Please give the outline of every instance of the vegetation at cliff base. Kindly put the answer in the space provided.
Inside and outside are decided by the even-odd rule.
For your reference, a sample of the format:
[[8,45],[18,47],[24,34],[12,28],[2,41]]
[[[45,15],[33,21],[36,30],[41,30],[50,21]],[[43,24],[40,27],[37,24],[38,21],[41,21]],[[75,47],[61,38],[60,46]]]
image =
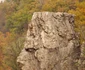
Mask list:
[[21,70],[18,63],[16,62],[17,56],[18,56],[20,52],[23,47],[25,37],[28,27],[29,22],[30,24],[31,18],[34,12],[41,12],[45,11],[54,12],[65,12],[75,14],[75,23],[76,27],[75,29],[79,35],[80,39],[80,43],[85,42],[85,0],[5,0],[5,1],[0,3],[0,70]]

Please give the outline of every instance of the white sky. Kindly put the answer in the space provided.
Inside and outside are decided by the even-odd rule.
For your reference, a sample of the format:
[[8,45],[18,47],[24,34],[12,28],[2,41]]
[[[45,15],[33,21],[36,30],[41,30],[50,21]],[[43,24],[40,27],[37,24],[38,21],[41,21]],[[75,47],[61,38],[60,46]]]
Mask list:
[[1,1],[4,2],[4,0],[0,0],[1,3]]

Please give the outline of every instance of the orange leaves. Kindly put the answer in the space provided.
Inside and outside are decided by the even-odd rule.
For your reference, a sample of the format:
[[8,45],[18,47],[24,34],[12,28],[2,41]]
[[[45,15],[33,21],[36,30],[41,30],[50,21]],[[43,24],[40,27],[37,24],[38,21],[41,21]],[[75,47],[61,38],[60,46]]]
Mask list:
[[[7,48],[8,45],[12,43],[11,42],[15,39],[14,38],[12,34],[8,32],[5,34],[1,32],[0,33],[0,70],[4,70],[3,69],[5,66],[4,62],[3,64],[4,58],[3,52],[5,48]],[[11,69],[6,66],[7,70],[11,70]]]
[[4,35],[1,31],[0,33],[0,47],[1,47],[5,44],[4,42],[5,40]]
[[1,31],[0,33],[0,47],[2,47],[6,45],[6,42],[9,42],[10,38],[9,39],[8,41],[8,37],[10,37],[10,34],[9,33],[3,34]]

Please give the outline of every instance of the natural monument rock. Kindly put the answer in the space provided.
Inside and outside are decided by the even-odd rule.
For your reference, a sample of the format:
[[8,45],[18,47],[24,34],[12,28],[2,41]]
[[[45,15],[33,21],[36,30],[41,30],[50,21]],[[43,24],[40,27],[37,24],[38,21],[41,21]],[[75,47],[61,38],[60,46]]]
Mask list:
[[17,63],[18,62],[22,64],[22,70],[78,70],[78,64],[77,64],[79,60],[81,52],[80,50],[80,46],[77,34],[75,33],[74,26],[75,26],[74,23],[74,15],[66,13],[60,12],[54,13],[56,12],[35,12],[33,15],[31,22],[30,24],[29,22],[28,29],[26,39],[23,50],[21,52],[17,59]]

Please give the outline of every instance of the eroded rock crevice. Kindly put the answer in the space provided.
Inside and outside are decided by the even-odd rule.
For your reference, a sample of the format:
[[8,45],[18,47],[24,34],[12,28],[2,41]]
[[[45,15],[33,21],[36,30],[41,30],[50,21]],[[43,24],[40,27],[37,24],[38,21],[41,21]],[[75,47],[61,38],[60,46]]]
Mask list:
[[26,41],[23,49],[18,57],[17,62],[20,62],[22,65],[23,63],[22,70],[78,70],[78,66],[76,64],[78,61],[79,60],[81,51],[80,50],[80,45],[78,39],[74,30],[74,15],[66,13],[62,13],[58,12],[59,13],[47,12],[35,12],[33,15],[31,22],[28,26],[27,36],[26,37]]

